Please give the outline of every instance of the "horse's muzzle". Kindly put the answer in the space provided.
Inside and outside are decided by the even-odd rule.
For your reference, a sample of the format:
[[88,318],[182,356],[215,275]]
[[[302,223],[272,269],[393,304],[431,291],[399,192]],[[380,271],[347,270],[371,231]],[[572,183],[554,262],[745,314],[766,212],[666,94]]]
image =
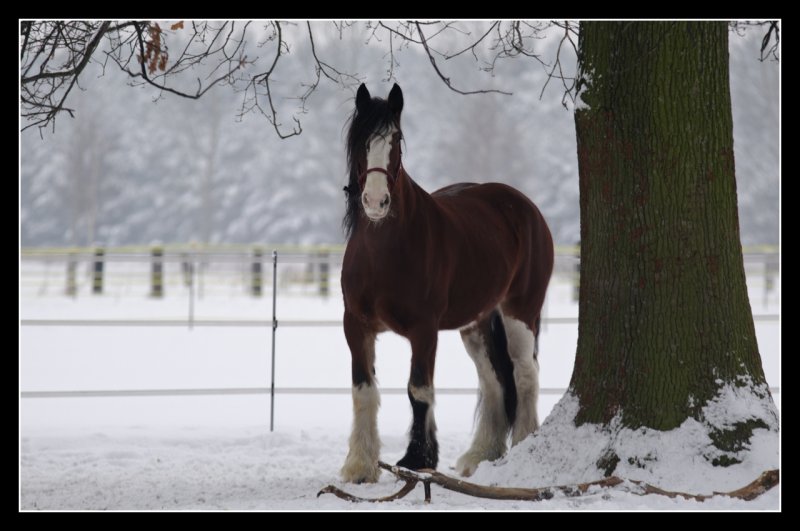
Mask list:
[[374,221],[379,221],[388,215],[390,207],[391,199],[389,193],[385,194],[380,198],[371,197],[369,193],[362,193],[362,205],[367,216],[369,218]]

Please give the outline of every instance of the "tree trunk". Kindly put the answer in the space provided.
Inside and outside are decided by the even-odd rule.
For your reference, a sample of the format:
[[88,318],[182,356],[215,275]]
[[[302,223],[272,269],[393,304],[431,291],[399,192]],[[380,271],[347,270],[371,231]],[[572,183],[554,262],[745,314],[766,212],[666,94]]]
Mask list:
[[[676,428],[688,418],[701,419],[701,409],[726,385],[751,388],[759,396],[768,395],[746,287],[738,220],[729,81],[728,31],[726,22],[581,22],[579,49],[579,103],[575,114],[580,181],[581,250],[580,319],[576,361],[570,387],[581,403],[575,422],[608,424],[615,416],[628,428],[646,427],[664,431]],[[740,450],[755,427],[767,427],[762,420],[737,419],[733,411],[729,430],[709,433],[716,446],[723,451]]]

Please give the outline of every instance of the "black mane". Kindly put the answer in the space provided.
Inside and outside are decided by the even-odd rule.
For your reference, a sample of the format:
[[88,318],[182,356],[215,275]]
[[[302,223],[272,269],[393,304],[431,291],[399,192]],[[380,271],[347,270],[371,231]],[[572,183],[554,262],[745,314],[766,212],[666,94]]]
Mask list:
[[349,181],[348,185],[345,189],[346,195],[346,212],[342,223],[347,239],[351,236],[356,228],[361,207],[358,178],[361,171],[367,169],[359,167],[360,161],[365,159],[367,142],[374,134],[384,134],[394,125],[402,136],[399,116],[390,109],[387,100],[379,98],[372,98],[367,108],[361,112],[356,108],[349,120],[350,126],[347,134],[346,147]]

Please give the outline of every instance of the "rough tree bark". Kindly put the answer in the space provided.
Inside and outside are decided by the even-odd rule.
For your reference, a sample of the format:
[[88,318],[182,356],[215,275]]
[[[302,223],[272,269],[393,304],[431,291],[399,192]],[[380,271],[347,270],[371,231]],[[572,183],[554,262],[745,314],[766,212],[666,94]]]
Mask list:
[[[579,339],[571,388],[581,403],[576,423],[607,423],[619,413],[624,427],[672,430],[688,418],[698,418],[701,409],[726,384],[752,387],[755,394],[767,393],[746,286],[738,221],[729,82],[728,25],[724,22],[587,22],[580,25],[579,58],[579,107],[575,114],[580,177],[581,265]],[[739,450],[763,422],[732,419],[731,429],[709,434],[717,447],[724,451]]]

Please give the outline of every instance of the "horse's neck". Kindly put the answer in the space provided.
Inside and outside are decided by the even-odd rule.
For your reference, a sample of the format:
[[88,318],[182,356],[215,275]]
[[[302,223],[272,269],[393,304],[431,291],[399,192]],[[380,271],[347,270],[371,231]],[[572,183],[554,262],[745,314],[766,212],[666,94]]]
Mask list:
[[401,196],[399,199],[400,203],[399,207],[401,211],[398,216],[403,223],[407,224],[419,218],[419,213],[424,211],[432,206],[433,201],[429,193],[416,183],[406,171],[403,167],[401,170],[403,174],[402,185],[400,192]]

